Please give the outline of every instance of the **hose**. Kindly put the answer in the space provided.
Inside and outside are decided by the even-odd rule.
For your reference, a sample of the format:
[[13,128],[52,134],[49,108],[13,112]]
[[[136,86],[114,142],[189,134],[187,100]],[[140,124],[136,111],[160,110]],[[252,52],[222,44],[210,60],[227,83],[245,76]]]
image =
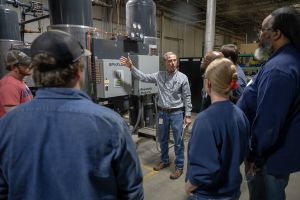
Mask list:
[[138,104],[139,110],[137,120],[135,125],[131,132],[132,132],[133,135],[136,130],[140,122],[143,110],[143,104],[141,99],[139,95],[138,100]]

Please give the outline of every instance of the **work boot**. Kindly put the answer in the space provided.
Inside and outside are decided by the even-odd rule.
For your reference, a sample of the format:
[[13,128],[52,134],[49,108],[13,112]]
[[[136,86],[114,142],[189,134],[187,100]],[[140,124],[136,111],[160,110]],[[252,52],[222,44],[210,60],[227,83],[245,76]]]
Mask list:
[[171,172],[170,179],[176,179],[180,177],[183,173],[183,169],[175,168],[175,170],[172,174]]
[[170,163],[163,163],[161,160],[157,165],[153,167],[153,170],[158,171],[165,168],[170,166]]

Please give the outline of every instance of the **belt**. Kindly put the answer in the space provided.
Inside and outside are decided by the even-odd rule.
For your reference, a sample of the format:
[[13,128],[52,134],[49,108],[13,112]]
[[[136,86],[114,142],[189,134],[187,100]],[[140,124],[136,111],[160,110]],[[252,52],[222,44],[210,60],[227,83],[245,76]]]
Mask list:
[[184,109],[182,107],[176,108],[166,108],[158,107],[158,110],[161,111],[169,113],[172,113],[177,111],[181,111]]

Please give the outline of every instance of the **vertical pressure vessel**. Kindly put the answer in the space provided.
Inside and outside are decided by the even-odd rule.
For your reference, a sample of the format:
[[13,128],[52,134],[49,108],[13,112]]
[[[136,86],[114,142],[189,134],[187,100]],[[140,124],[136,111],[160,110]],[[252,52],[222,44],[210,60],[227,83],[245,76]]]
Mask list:
[[132,38],[138,38],[143,39],[145,35],[146,36],[152,37],[156,37],[156,6],[153,0],[129,0],[126,5],[126,26],[127,34]]
[[49,7],[50,21],[51,25],[61,24],[80,25],[88,26],[92,26],[92,18],[91,16],[92,4],[90,0],[50,0],[48,1]]

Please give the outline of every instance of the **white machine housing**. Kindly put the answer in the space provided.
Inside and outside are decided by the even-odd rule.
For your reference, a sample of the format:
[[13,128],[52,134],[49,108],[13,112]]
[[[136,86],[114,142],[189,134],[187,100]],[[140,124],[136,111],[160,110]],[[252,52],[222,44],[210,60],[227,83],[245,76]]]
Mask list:
[[[95,59],[96,81],[97,94],[97,98],[108,98],[129,95],[129,94],[134,95],[141,96],[139,95],[153,94],[157,93],[158,89],[155,83],[146,83],[138,80],[132,76],[130,70],[125,66],[121,65],[119,59]],[[137,55],[131,55],[130,57],[137,68],[146,74],[151,73],[156,73],[159,69],[159,56]]]

